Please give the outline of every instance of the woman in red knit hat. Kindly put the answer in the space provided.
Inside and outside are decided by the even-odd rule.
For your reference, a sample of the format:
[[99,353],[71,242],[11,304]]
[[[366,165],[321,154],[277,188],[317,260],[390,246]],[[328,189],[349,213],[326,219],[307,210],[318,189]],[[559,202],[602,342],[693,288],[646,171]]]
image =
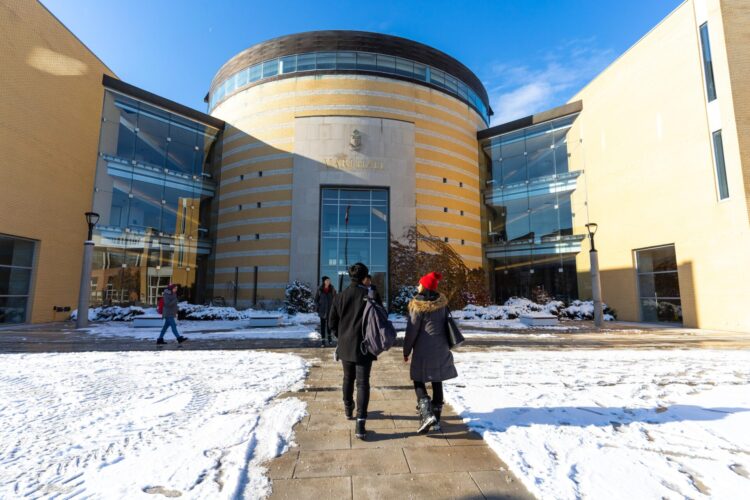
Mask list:
[[[431,272],[421,278],[417,289],[418,293],[409,303],[409,312],[403,352],[405,363],[411,358],[410,376],[413,381],[417,397],[420,422],[418,433],[426,433],[433,426],[440,431],[440,419],[443,403],[443,381],[457,377],[457,373],[449,346],[447,332],[448,302],[445,296],[437,292],[438,284],[443,276],[437,272]],[[427,394],[426,382],[432,382],[432,400]]]

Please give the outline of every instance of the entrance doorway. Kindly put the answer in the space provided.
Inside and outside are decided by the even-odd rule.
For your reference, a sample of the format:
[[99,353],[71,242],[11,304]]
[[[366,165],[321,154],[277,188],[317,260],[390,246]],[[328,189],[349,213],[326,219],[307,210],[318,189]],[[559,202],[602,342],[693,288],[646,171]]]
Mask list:
[[348,267],[357,262],[366,264],[383,299],[387,301],[388,279],[389,208],[389,193],[387,189],[379,188],[321,187],[320,242],[318,285],[322,276],[328,276],[339,290],[349,284]]
[[682,312],[677,265],[674,245],[667,245],[648,249],[636,250],[636,262],[641,318],[645,322],[659,322],[682,323]]

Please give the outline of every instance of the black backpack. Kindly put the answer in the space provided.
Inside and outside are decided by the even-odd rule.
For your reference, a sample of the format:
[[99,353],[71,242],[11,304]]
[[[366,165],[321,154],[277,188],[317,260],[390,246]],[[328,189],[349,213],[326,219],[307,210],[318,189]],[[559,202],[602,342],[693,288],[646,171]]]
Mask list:
[[370,297],[365,297],[366,303],[362,321],[362,327],[363,341],[360,347],[362,354],[369,352],[374,356],[378,356],[383,352],[389,350],[395,343],[397,335],[394,326],[388,318],[388,314],[385,307]]

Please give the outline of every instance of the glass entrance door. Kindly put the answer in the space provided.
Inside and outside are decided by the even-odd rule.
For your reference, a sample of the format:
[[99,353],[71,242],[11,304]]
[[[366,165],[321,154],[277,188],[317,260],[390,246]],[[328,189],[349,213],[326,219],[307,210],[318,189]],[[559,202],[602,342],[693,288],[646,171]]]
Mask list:
[[348,267],[358,261],[366,264],[382,297],[386,300],[388,277],[389,194],[387,189],[333,188],[321,188],[319,277],[329,276],[337,290],[348,285]]
[[677,265],[674,245],[669,245],[636,251],[638,283],[641,313],[641,320],[647,322],[663,322],[682,323],[682,312]]

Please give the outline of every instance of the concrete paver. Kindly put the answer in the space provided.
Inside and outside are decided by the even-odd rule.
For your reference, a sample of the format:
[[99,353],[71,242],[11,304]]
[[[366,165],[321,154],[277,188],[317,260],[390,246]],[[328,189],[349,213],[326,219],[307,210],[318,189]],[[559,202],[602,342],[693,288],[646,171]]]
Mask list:
[[383,448],[373,449],[323,450],[301,450],[299,455],[294,473],[294,478],[344,476],[396,474],[411,472],[401,449]]
[[[427,498],[446,498],[479,499],[487,497],[528,499],[532,497],[486,444],[480,435],[470,431],[451,407],[445,405],[442,419],[443,431],[417,436],[416,398],[408,373],[408,366],[403,361],[397,348],[383,355],[373,367],[371,398],[368,410],[367,439],[363,441],[354,437],[354,423],[344,417],[341,389],[342,369],[328,356],[329,349],[310,349],[300,353],[313,363],[303,394],[309,416],[294,427],[296,447],[269,463],[273,484],[271,498],[354,498],[358,499]],[[295,393],[287,393],[283,397],[293,397]]]
[[277,499],[292,500],[313,500],[336,499],[351,498],[352,492],[351,477],[326,477],[322,478],[285,479],[273,481],[273,497]]
[[382,500],[429,498],[434,499],[483,498],[481,491],[470,475],[464,471],[457,473],[405,474],[375,477],[370,476],[352,477],[353,499],[384,499]]
[[462,472],[500,470],[505,465],[487,445],[482,446],[468,446],[424,448],[424,447],[407,448],[403,450],[408,462],[411,471],[415,473],[442,472]]

